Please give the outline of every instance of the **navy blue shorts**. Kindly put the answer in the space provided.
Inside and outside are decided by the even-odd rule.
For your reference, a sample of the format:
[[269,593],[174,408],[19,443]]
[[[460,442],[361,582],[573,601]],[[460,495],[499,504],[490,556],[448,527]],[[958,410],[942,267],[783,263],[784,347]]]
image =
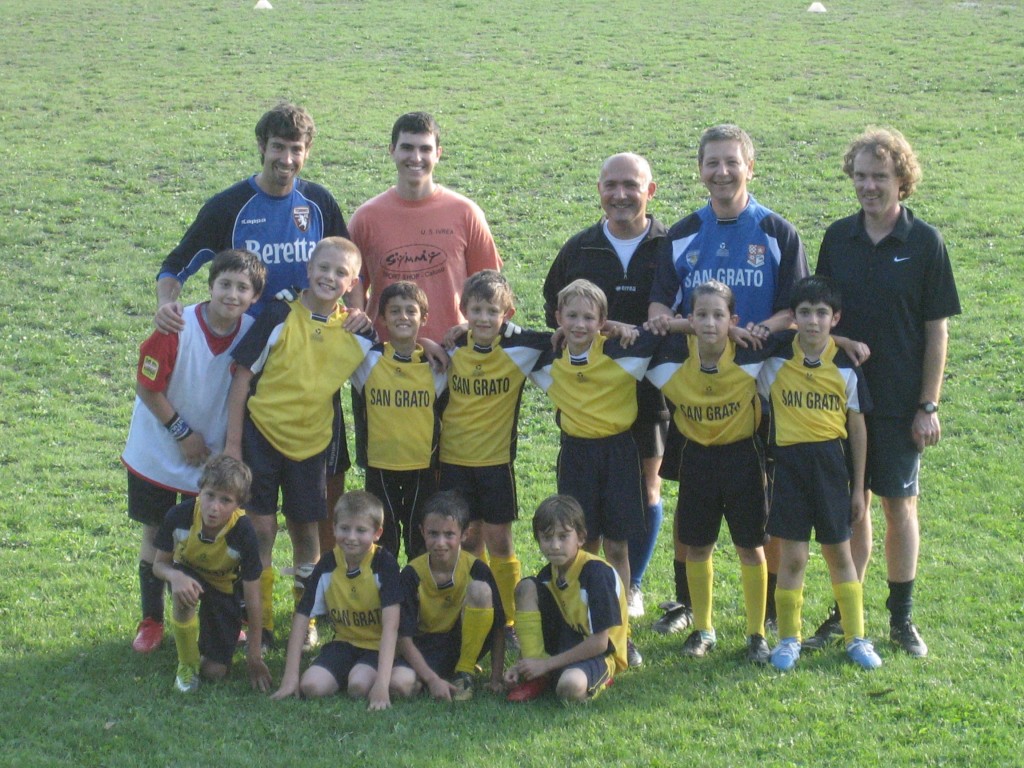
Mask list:
[[758,438],[752,437],[726,445],[708,447],[684,437],[681,454],[679,498],[677,508],[679,541],[684,544],[701,547],[712,545],[717,541],[723,517],[727,520],[733,545],[744,548],[756,548],[764,544],[767,515],[763,450]]
[[837,439],[824,442],[798,444],[775,448],[774,477],[767,528],[767,532],[772,536],[794,541],[809,541],[812,528],[819,544],[837,544],[849,540],[851,533],[851,511],[850,479],[845,442]]
[[295,461],[286,457],[270,444],[247,414],[243,426],[243,459],[252,471],[252,482],[249,501],[245,506],[247,513],[258,515],[276,515],[279,490],[282,498],[281,511],[287,519],[300,523],[317,522],[327,518],[326,499],[326,450],[302,461]]
[[903,418],[875,417],[868,414],[865,418],[867,431],[866,487],[878,496],[892,498],[903,498],[916,496],[920,493],[918,481],[921,454],[913,440],[912,433],[913,417]]
[[588,538],[592,540],[602,536],[613,541],[632,540],[645,532],[645,492],[643,487],[640,458],[632,433],[628,431],[609,437],[592,439],[572,437],[562,432],[557,473],[557,493],[572,495],[584,509]]
[[131,472],[127,472],[128,480],[128,514],[131,519],[142,524],[157,527],[161,525],[168,510],[182,501],[193,496],[175,492],[154,484],[137,476]]
[[[527,577],[535,582],[544,640],[545,651],[551,656],[564,652],[582,643],[585,637],[566,623],[554,598],[546,586],[532,577]],[[602,690],[611,678],[615,663],[613,654],[610,650],[604,654],[579,661],[566,666],[552,673],[553,680],[557,681],[566,670],[579,669],[586,675],[588,697],[592,697]]]
[[332,641],[323,646],[318,656],[311,666],[321,667],[331,673],[341,690],[346,690],[348,685],[348,677],[354,667],[358,664],[363,664],[377,669],[379,652],[358,647],[344,641]]
[[199,624],[199,651],[204,658],[219,664],[230,665],[236,648],[243,617],[242,596],[242,582],[238,581],[232,595],[222,592],[211,585],[192,569],[176,562],[173,566],[197,581],[203,590],[199,600],[198,616]]
[[518,519],[518,504],[513,463],[480,467],[469,467],[441,462],[440,475],[440,491],[459,490],[466,498],[470,507],[470,520],[481,520],[490,524],[508,524]]

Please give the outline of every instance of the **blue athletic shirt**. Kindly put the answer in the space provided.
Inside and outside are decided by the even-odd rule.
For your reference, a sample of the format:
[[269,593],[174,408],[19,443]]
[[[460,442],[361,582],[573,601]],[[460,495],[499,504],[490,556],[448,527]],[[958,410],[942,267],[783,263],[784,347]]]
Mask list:
[[245,249],[257,253],[267,270],[267,284],[259,300],[248,312],[256,317],[282,288],[294,287],[307,288],[306,266],[316,242],[328,236],[349,236],[343,216],[333,196],[322,186],[300,179],[296,181],[290,194],[280,197],[269,195],[260,189],[255,175],[231,186],[206,202],[176,248],[166,257],[157,278],[173,277],[183,283],[219,252],[231,248]]
[[760,322],[789,307],[791,287],[809,272],[803,245],[795,228],[787,221],[749,196],[747,206],[737,219],[719,220],[709,204],[689,215],[671,227],[663,243],[650,301],[661,303],[684,315],[689,315],[690,294],[693,288],[711,279],[723,282],[731,288],[736,298],[736,311],[741,323]]

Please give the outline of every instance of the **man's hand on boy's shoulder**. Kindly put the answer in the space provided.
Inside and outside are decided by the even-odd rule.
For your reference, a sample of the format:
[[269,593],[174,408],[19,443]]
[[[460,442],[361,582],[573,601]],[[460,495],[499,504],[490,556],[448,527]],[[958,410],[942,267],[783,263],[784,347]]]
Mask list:
[[424,356],[430,365],[432,369],[438,373],[444,373],[448,367],[450,359],[444,347],[429,339],[422,338],[417,341],[423,349]]
[[347,316],[343,324],[343,328],[351,333],[364,333],[373,327],[373,323],[367,314],[361,308],[346,308]]
[[640,335],[640,328],[636,326],[616,321],[607,321],[602,330],[609,338],[617,338],[621,347],[625,349],[631,347]]
[[729,338],[736,343],[740,347],[758,350],[762,348],[763,343],[767,336],[763,337],[752,332],[746,328],[736,325],[729,327],[728,334]]
[[157,331],[164,334],[176,334],[184,330],[185,324],[183,316],[184,308],[180,301],[172,301],[164,304],[159,307],[154,317],[154,325]]

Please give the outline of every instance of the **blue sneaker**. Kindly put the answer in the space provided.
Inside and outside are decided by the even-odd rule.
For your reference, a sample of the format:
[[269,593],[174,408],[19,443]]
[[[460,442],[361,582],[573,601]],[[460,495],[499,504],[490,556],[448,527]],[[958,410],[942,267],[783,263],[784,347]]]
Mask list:
[[777,669],[781,671],[789,671],[793,669],[800,656],[801,647],[801,643],[799,639],[795,637],[789,637],[787,638],[782,638],[770,654],[770,662]]
[[882,666],[882,661],[874,649],[871,642],[863,638],[855,638],[846,645],[847,653],[851,660],[863,669],[868,670],[876,669]]

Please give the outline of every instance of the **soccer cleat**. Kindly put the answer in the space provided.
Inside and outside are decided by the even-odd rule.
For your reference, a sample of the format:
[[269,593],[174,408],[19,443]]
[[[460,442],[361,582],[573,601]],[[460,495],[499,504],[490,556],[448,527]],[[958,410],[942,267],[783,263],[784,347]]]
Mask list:
[[788,671],[794,668],[800,656],[801,648],[801,643],[799,639],[795,637],[783,638],[770,653],[770,663],[777,669],[781,671]]
[[473,678],[468,672],[456,672],[449,682],[455,689],[452,693],[452,699],[455,701],[466,701],[472,699],[474,691],[474,683]]
[[840,644],[844,637],[840,615],[834,605],[828,615],[812,636],[806,639],[802,644],[802,649],[812,651],[820,650],[831,644]]
[[664,611],[662,616],[652,624],[652,629],[661,634],[671,634],[680,632],[691,626],[693,622],[692,610],[689,606],[673,601],[665,601],[658,606]]
[[631,586],[629,590],[627,599],[628,615],[631,618],[636,618],[644,616],[645,612],[643,594],[639,587],[635,586]]
[[747,645],[746,656],[747,661],[759,665],[764,665],[769,662],[770,654],[769,647],[765,638],[757,633],[749,636]]
[[542,675],[532,679],[519,683],[512,688],[507,695],[507,701],[512,702],[525,702],[533,700],[541,696],[548,686],[550,678],[546,675]]
[[890,629],[890,640],[899,646],[909,655],[914,658],[923,658],[927,656],[928,649],[917,628],[910,620],[897,624],[891,624]]
[[642,666],[643,662],[643,657],[631,639],[627,639],[627,647],[626,651],[627,659],[628,668],[636,668]]
[[708,653],[715,648],[717,641],[715,630],[695,630],[688,636],[683,645],[681,653],[685,656],[697,658],[703,657]]
[[852,661],[865,670],[871,670],[876,669],[882,666],[882,661],[875,651],[871,642],[862,638],[855,638],[846,645],[847,654]]
[[175,687],[179,692],[188,694],[194,693],[199,689],[200,683],[200,676],[197,668],[189,665],[179,664],[178,667],[175,682]]
[[318,632],[315,620],[311,619],[308,623],[302,647],[302,652],[308,652],[315,648],[319,642]]
[[164,624],[151,618],[146,618],[137,626],[137,633],[132,643],[132,649],[139,653],[149,653],[154,651],[161,646],[164,633]]

